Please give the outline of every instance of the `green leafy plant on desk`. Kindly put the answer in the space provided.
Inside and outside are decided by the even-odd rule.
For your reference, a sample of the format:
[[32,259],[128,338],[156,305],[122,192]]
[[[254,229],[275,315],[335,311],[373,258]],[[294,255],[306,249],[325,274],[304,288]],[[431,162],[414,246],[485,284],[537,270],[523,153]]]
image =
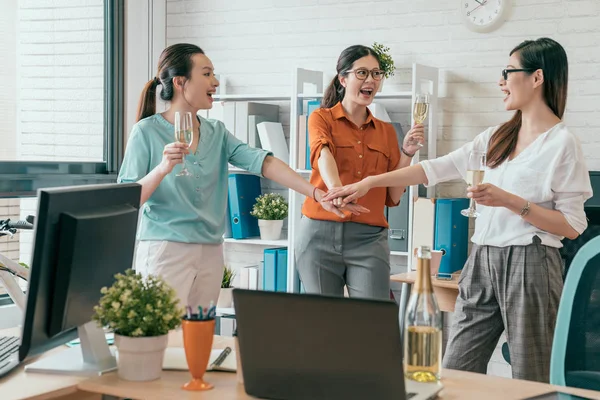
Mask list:
[[101,289],[102,297],[94,310],[93,320],[97,321],[101,326],[107,326],[114,331],[115,343],[119,351],[118,364],[119,376],[124,379],[141,381],[157,379],[162,369],[162,361],[167,344],[168,332],[180,326],[183,313],[174,289],[167,285],[160,277],[152,276],[144,277],[130,269],[123,274],[114,275],[116,279],[111,287],[105,287]]

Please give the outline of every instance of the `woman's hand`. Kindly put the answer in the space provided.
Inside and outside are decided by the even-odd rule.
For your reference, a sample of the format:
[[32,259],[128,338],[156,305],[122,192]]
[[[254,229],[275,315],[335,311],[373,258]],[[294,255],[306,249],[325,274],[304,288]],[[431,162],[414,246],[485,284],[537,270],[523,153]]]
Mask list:
[[369,184],[369,178],[367,177],[361,181],[353,184],[348,185],[338,188],[334,188],[328,191],[323,200],[328,201],[333,201],[337,198],[344,197],[342,202],[347,208],[349,205],[349,203],[355,202],[359,198],[364,196],[371,188]]
[[343,211],[347,211],[354,215],[359,215],[362,213],[369,213],[370,210],[361,205],[355,204],[348,204],[344,205],[341,201],[336,202],[342,205],[337,206],[335,200],[323,200],[326,193],[319,189],[315,192],[316,199],[326,211],[332,212],[341,218],[345,218]]
[[475,186],[467,188],[467,197],[473,199],[478,204],[493,207],[506,207],[512,194],[489,183],[485,183]]
[[415,154],[422,147],[418,145],[423,144],[425,139],[424,136],[424,126],[421,124],[415,124],[409,131],[405,136],[402,145],[405,151],[410,154]]
[[183,162],[184,155],[189,154],[189,149],[187,145],[183,143],[176,142],[168,144],[164,147],[162,160],[159,166],[161,173],[166,176],[172,171],[175,165]]

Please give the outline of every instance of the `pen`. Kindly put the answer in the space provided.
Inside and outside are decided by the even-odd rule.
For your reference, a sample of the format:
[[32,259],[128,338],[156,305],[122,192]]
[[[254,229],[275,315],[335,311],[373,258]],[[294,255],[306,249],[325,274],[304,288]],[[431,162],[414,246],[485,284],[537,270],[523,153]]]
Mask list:
[[198,306],[198,320],[202,320],[204,319],[204,315],[202,306]]
[[233,350],[229,347],[226,347],[221,353],[215,360],[211,365],[211,367],[217,367],[221,365],[226,358],[231,352]]
[[192,316],[192,311],[191,306],[187,305],[189,306],[186,306],[187,319],[190,320],[191,320]]

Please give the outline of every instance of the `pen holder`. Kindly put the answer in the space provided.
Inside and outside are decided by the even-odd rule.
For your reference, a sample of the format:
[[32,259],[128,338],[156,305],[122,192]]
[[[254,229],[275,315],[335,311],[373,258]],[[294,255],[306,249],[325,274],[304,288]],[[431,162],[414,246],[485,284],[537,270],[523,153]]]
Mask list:
[[184,345],[186,360],[192,377],[191,381],[185,384],[182,388],[186,390],[195,391],[199,391],[212,389],[213,385],[204,381],[203,377],[206,371],[212,348],[213,338],[215,327],[215,319],[209,320],[183,320],[182,322]]

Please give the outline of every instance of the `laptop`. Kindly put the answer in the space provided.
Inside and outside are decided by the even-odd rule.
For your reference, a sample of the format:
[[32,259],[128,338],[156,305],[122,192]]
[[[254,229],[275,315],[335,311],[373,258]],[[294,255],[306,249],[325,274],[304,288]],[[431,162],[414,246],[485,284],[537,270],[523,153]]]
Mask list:
[[372,300],[251,290],[234,289],[233,294],[236,313],[239,348],[246,394],[262,398],[289,400],[335,400],[339,399],[418,400],[434,399],[443,387],[441,383],[429,384],[419,383],[404,379],[397,305],[391,301]]

